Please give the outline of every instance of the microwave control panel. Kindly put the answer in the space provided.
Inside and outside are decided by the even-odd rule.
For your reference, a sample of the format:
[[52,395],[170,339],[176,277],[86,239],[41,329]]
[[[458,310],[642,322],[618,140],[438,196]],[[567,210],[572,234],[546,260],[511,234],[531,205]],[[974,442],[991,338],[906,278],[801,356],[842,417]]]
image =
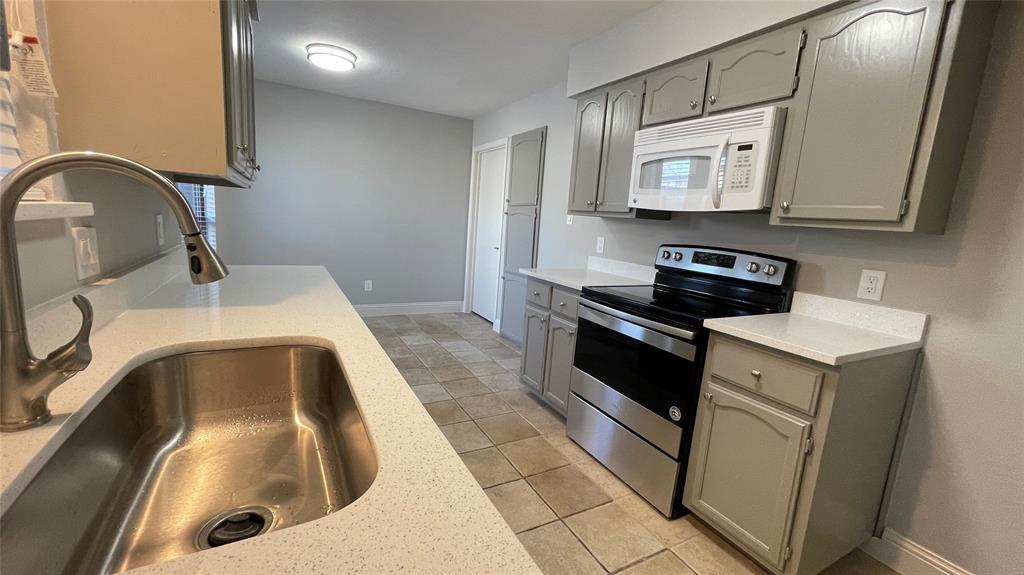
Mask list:
[[759,143],[755,142],[730,144],[727,155],[728,161],[724,175],[724,191],[738,193],[750,191],[754,187],[756,172]]

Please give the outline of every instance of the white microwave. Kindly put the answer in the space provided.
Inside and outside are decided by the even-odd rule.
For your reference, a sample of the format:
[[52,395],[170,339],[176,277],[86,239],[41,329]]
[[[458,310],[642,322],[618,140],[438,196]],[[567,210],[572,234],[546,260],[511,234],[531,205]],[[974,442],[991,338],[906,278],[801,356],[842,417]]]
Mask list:
[[740,211],[761,210],[770,206],[785,119],[786,109],[781,107],[763,107],[648,128],[636,131],[629,198],[630,207],[666,211]]

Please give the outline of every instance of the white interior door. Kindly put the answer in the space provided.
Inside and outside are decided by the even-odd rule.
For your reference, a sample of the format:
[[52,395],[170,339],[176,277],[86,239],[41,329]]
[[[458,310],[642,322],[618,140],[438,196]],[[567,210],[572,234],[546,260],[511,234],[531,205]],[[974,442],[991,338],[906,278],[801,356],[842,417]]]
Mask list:
[[477,192],[476,233],[474,256],[472,311],[493,323],[496,315],[500,261],[501,232],[504,196],[506,151],[505,146],[481,152],[477,156]]

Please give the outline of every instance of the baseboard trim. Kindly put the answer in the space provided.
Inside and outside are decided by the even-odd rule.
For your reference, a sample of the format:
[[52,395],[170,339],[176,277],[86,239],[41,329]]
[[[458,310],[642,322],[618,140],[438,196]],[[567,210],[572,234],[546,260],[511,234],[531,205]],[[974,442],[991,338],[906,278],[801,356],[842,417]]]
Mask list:
[[948,560],[936,553],[911,540],[890,528],[886,528],[881,538],[872,538],[861,546],[862,550],[894,570],[904,575],[974,575],[972,572]]
[[354,306],[361,317],[369,317],[393,315],[415,315],[441,313],[461,312],[463,308],[463,301],[421,302],[382,304],[363,304]]

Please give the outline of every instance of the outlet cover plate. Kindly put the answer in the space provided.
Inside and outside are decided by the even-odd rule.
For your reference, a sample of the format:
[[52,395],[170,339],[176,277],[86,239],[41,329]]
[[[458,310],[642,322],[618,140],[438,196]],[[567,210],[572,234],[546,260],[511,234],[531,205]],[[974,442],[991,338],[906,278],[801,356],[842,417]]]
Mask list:
[[369,292],[373,291],[373,284],[372,280],[364,280],[364,290],[365,292]]
[[886,272],[879,270],[863,269],[860,280],[857,293],[857,298],[874,301],[881,301],[886,276]]
[[598,236],[596,240],[596,246],[595,250],[597,254],[603,254],[605,246],[605,236]]

